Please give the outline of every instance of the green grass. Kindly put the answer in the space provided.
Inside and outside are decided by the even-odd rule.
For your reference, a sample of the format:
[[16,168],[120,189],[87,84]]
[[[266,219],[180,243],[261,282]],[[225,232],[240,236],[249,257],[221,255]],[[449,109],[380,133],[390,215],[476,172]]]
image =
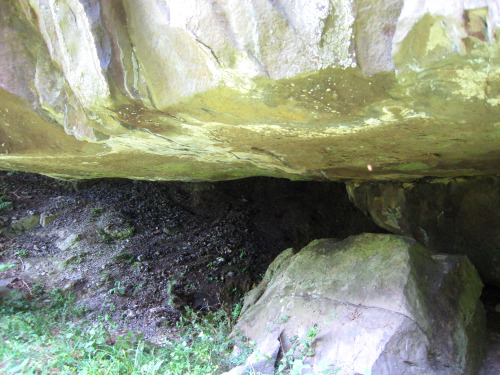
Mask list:
[[223,310],[207,315],[201,315],[188,309],[178,323],[179,339],[160,347],[151,344],[132,332],[122,335],[118,335],[118,327],[107,317],[92,322],[85,319],[82,311],[73,307],[73,299],[56,290],[47,295],[42,293],[34,287],[33,293],[39,297],[11,300],[0,305],[0,374],[184,374],[204,375],[219,374],[236,365],[242,363],[245,357],[233,358],[230,353],[234,342],[228,338],[233,326],[236,316]]
[[16,264],[7,263],[5,264],[0,264],[0,272],[4,272],[7,271],[12,268],[16,267]]

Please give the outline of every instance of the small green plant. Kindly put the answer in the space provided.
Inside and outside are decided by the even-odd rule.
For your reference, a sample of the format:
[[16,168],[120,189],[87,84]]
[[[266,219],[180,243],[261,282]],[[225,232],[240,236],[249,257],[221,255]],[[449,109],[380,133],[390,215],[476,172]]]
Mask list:
[[123,263],[130,264],[135,261],[135,256],[132,254],[125,252],[123,252],[115,256],[114,260],[119,263]]
[[106,272],[103,272],[101,275],[101,282],[104,283],[105,283],[109,281],[111,277],[110,273]]
[[[229,312],[222,309],[218,311],[204,315],[198,313],[187,307],[186,312],[180,319],[177,325],[180,333],[180,342],[170,356],[166,374],[219,374],[233,366],[243,364],[251,351],[251,346],[246,342],[244,337],[240,335],[230,339],[233,325],[238,313],[237,309]],[[232,349],[236,345],[242,349],[238,355],[232,355]]]
[[135,227],[128,225],[126,225],[122,227],[106,226],[103,231],[111,238],[114,240],[121,240],[129,238],[132,236],[135,230]]
[[[303,374],[305,370],[312,367],[307,363],[307,358],[314,356],[314,342],[319,332],[319,325],[313,325],[300,341],[297,335],[292,338],[287,337],[291,345],[288,351],[284,352],[281,359],[277,365],[275,373],[278,375],[286,374],[295,375]],[[322,361],[318,366],[316,373],[324,375],[333,375],[338,373],[342,369],[334,364],[327,365],[325,361]]]
[[279,322],[283,324],[284,323],[285,323],[289,320],[291,316],[290,315],[286,315],[281,317],[280,316]]
[[14,253],[14,255],[20,258],[23,258],[28,256],[29,255],[29,251],[26,249],[21,249],[23,248],[16,250]]
[[324,375],[334,375],[338,373],[341,369],[341,367],[338,367],[335,365],[334,364],[326,365],[324,363],[320,363],[318,373]]
[[132,295],[133,296],[135,296],[143,287],[146,282],[144,281],[146,280],[142,280],[139,284],[135,285],[134,288]]
[[171,235],[172,236],[178,234],[180,230],[178,227],[174,226],[170,227],[164,227],[162,230],[163,233],[167,235]]
[[10,269],[17,266],[16,265],[16,264],[7,263],[5,264],[0,264],[0,272],[4,272],[9,270]]
[[335,311],[334,313],[329,315],[328,317],[324,322],[325,324],[330,323],[333,319],[337,319],[338,315],[337,311],[336,313]]
[[310,328],[303,339],[300,341],[298,336],[294,336],[293,338],[287,337],[290,342],[291,346],[288,351],[284,352],[282,358],[278,364],[276,374],[288,374],[295,375],[302,374],[304,369],[310,368],[310,365],[304,363],[306,359],[314,355],[314,351],[313,344],[319,332],[319,326],[315,325]]
[[132,270],[137,271],[141,268],[142,264],[140,261],[135,261],[134,263],[133,261],[132,267],[131,265]]
[[35,296],[39,296],[43,294],[44,292],[44,288],[42,284],[36,283],[32,286],[31,290],[33,295]]
[[231,313],[231,314],[235,321],[240,315],[243,307],[243,303],[241,301],[237,303],[236,303]]
[[0,196],[0,211],[1,211],[12,205],[12,202],[8,201],[5,196]]
[[96,229],[96,232],[101,239],[103,243],[109,244],[113,242],[113,240],[111,236],[101,229]]
[[104,208],[102,207],[93,207],[89,210],[91,210],[92,214],[89,220],[91,222],[97,221],[104,211]]
[[109,295],[113,294],[124,295],[125,293],[125,287],[124,289],[120,281],[115,281],[114,286],[112,289],[108,290],[107,294]]
[[73,256],[72,256],[65,261],[64,262],[65,265],[77,265],[82,263],[84,258],[88,255],[88,252],[81,252],[83,253],[79,253]]
[[177,283],[178,282],[174,279],[167,281],[167,293],[169,297],[168,305],[172,307],[174,299],[173,290],[174,287]]
[[78,233],[74,238],[69,247],[71,248],[73,246],[80,241],[81,241],[82,238],[81,237]]

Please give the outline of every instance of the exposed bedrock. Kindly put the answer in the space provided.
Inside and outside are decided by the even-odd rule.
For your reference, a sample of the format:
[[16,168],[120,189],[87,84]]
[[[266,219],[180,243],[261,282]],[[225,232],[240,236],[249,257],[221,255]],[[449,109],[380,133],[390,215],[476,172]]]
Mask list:
[[252,373],[274,374],[281,357],[289,358],[289,364],[295,373],[322,374],[328,373],[345,374],[415,375],[426,374],[476,374],[485,352],[485,312],[479,298],[483,286],[476,271],[464,255],[435,255],[410,238],[384,234],[363,234],[340,241],[328,239],[314,241],[294,255],[292,249],[286,250],[270,265],[262,282],[247,295],[237,327],[257,344],[245,365],[233,369],[227,375]]
[[439,252],[467,255],[479,272],[484,282],[500,286],[500,177],[489,176],[485,177],[430,180],[417,181],[410,183],[396,182],[362,183],[351,182],[347,184],[348,193],[353,203],[370,216],[379,226],[399,235],[411,236],[423,244]]
[[500,56],[497,38],[500,22],[500,5],[494,0],[443,1],[419,0],[280,0],[220,1],[196,0],[19,0],[0,3],[0,168],[42,173],[62,178],[121,177],[156,180],[223,180],[260,175],[298,179],[412,179],[425,176],[444,177],[496,174],[500,160]]

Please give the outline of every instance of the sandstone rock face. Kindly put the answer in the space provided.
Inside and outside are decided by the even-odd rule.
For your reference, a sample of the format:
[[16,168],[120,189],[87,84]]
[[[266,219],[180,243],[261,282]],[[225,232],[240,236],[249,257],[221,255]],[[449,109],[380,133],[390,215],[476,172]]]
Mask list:
[[449,176],[488,174],[498,172],[500,132],[500,52],[497,38],[500,22],[500,4],[494,0],[441,1],[399,0],[263,0],[233,1],[185,0],[16,0],[0,2],[0,167],[49,174],[57,177],[82,178],[110,176],[165,180],[219,180],[260,175],[287,177],[294,179],[400,179],[427,176]]
[[346,185],[351,200],[380,226],[396,234],[413,237],[423,244],[440,252],[456,254],[465,254],[475,266],[486,283],[500,285],[500,177],[484,177],[421,181],[410,183],[359,183],[351,182]]
[[296,334],[301,342],[313,326],[317,333],[311,345],[314,354],[301,359],[305,373],[319,374],[326,370],[338,369],[337,374],[454,374],[475,374],[484,354],[485,312],[479,300],[482,284],[474,268],[465,256],[434,255],[411,239],[392,235],[376,234],[362,234],[340,242],[328,239],[314,241],[294,255],[290,249],[281,254],[269,268],[261,284],[248,294],[237,327],[251,339],[257,341],[254,351],[246,365],[232,370],[230,374],[241,374],[250,369],[266,374],[274,374],[274,367],[278,354],[289,352]]

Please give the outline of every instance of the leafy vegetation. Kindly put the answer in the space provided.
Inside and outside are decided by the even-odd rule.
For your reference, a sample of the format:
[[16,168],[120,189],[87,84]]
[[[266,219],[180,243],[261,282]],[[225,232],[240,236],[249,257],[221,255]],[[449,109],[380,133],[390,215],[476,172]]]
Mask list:
[[[231,312],[222,310],[203,315],[188,308],[177,323],[178,337],[171,341],[165,341],[163,346],[153,345],[130,331],[123,333],[107,315],[97,320],[88,320],[83,309],[75,307],[73,298],[57,289],[46,294],[40,286],[33,286],[32,296],[23,296],[5,301],[0,307],[0,373],[18,374],[157,374],[178,375],[191,374],[196,375],[219,374],[235,366],[243,364],[252,350],[251,344],[242,337],[230,336],[241,309],[241,303]],[[277,364],[276,374],[301,374],[310,367],[305,360],[314,354],[313,343],[318,333],[318,326],[313,326],[301,341],[297,336],[289,339],[291,346]],[[336,374],[340,369],[330,365],[318,373],[326,374]],[[237,356],[231,351],[235,344],[239,348]],[[119,293],[121,285],[117,284],[115,293]]]
[[[316,325],[310,328],[303,339],[301,341],[297,335],[292,338],[288,337],[291,345],[290,349],[282,355],[282,357],[277,366],[276,374],[280,375],[285,374],[296,375],[303,374],[303,371],[312,367],[305,362],[308,357],[312,357],[314,354],[313,344],[319,332],[319,327]],[[325,375],[332,375],[337,373],[341,369],[333,365],[320,364],[320,368],[318,373]],[[288,315],[283,318],[288,319]]]
[[104,211],[104,208],[102,207],[93,207],[89,210],[91,210],[92,214],[90,218],[89,219],[90,222],[97,221]]
[[0,211],[1,211],[8,207],[13,203],[9,201],[8,201],[5,196],[0,196]]
[[38,288],[33,288],[33,298],[22,297],[6,301],[0,307],[0,372],[12,374],[193,374],[218,374],[244,361],[244,352],[237,358],[230,353],[235,340],[228,338],[239,310],[233,314],[223,310],[203,316],[189,308],[177,324],[179,336],[176,340],[167,342],[162,346],[153,345],[131,332],[120,334],[116,325],[108,316],[92,321],[86,319],[82,310],[74,307],[73,299],[58,290],[46,294]]
[[4,272],[12,268],[16,267],[16,264],[6,263],[4,264],[0,264],[0,272]]

